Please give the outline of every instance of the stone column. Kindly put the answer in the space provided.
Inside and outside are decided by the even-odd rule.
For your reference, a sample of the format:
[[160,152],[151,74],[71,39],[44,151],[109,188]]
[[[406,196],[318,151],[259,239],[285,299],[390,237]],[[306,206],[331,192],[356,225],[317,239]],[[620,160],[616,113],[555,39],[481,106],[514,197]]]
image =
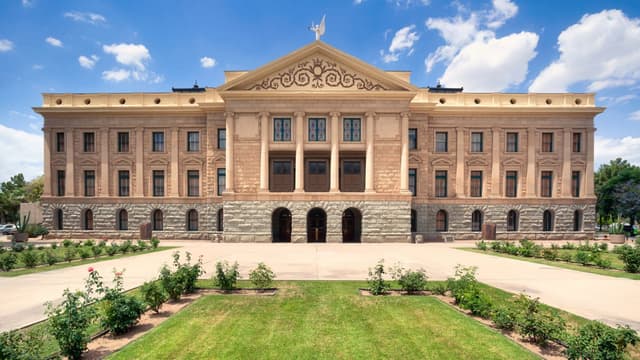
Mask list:
[[571,129],[565,128],[563,131],[563,143],[562,170],[561,179],[562,177],[561,190],[561,197],[571,197],[571,185],[572,179],[571,166],[572,138],[571,140],[572,133]]
[[75,196],[75,191],[74,158],[74,130],[69,128],[68,127],[65,131],[66,162],[65,181],[65,196],[71,197]]
[[143,128],[136,128],[135,134],[136,134],[135,146],[136,148],[136,165],[135,163],[136,179],[135,190],[134,197],[144,197],[144,136],[144,132]]
[[535,128],[528,128],[527,135],[528,154],[527,159],[527,192],[526,190],[527,197],[536,197],[536,170],[536,146],[537,142]]
[[461,198],[465,197],[464,185],[465,181],[464,166],[465,151],[464,140],[464,128],[456,128],[456,140],[457,144],[456,153],[456,172],[455,179],[456,186],[455,188],[456,192],[455,196]]
[[179,167],[178,160],[179,156],[178,133],[178,128],[171,128],[171,138],[170,161],[171,176],[170,178],[171,190],[169,195],[172,197],[179,197]]
[[409,113],[405,112],[401,114],[401,144],[402,148],[401,153],[400,176],[400,192],[409,193],[408,182],[408,168],[409,162],[408,158],[409,150],[409,141],[408,137],[409,121]]
[[587,129],[587,137],[585,147],[586,152],[587,150],[587,157],[585,173],[584,178],[584,197],[595,197],[594,188],[594,145],[595,147],[594,138],[594,133],[596,130],[595,128]]
[[52,176],[51,161],[51,148],[52,144],[51,139],[51,129],[44,129],[44,183],[43,196],[52,196],[52,185],[51,180]]
[[374,185],[374,125],[375,113],[371,112],[365,113],[366,119],[366,154],[365,177],[365,192],[375,192]]
[[500,155],[501,151],[500,140],[500,130],[497,128],[492,128],[492,163],[491,186],[492,192],[491,190],[492,197],[500,197]]
[[225,113],[226,125],[226,146],[225,161],[226,159],[225,177],[226,187],[225,192],[230,193],[234,192],[234,150],[235,126],[235,114],[232,112]]
[[330,112],[331,124],[330,126],[331,130],[331,149],[330,172],[330,192],[339,192],[339,150],[340,128],[339,122],[340,112]]
[[100,197],[108,197],[110,192],[109,189],[109,129],[104,128],[100,130],[101,139],[100,142],[100,191],[98,195]]
[[261,137],[260,172],[260,183],[259,192],[267,192],[269,189],[269,132],[270,127],[269,124],[269,112],[260,112],[258,115],[260,123]]
[[304,190],[304,124],[304,120],[305,112],[297,112],[294,114],[295,118],[295,132],[296,152],[295,185],[295,192],[303,192]]

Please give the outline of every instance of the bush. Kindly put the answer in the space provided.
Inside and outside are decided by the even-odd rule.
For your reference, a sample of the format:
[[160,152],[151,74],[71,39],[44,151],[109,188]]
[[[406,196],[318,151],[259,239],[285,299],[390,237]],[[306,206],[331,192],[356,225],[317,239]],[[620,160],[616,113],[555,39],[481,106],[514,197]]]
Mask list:
[[109,256],[114,256],[119,250],[119,248],[117,244],[113,243],[108,247],[107,246],[106,251],[108,255]]
[[8,272],[15,268],[15,266],[17,262],[17,257],[15,253],[11,252],[5,252],[7,253],[0,254],[0,270]]
[[575,262],[586,266],[587,265],[591,262],[591,253],[583,250],[579,250],[575,253],[574,258]]
[[87,247],[91,247],[95,245],[95,241],[91,239],[87,239],[84,243],[83,246]]
[[425,290],[427,283],[427,277],[425,269],[412,270],[410,269],[406,270],[400,267],[395,270],[393,277],[398,282],[402,290],[406,291],[409,293],[417,292]]
[[469,289],[473,287],[477,287],[477,281],[475,276],[477,269],[476,267],[464,267],[458,264],[455,269],[455,277],[447,279],[448,288],[451,292],[455,300],[456,304],[459,304],[463,297],[465,292]]
[[107,246],[107,241],[105,240],[101,240],[98,245],[99,247],[104,248]]
[[57,263],[59,260],[56,255],[54,251],[50,250],[49,250],[44,253],[44,261],[50,266],[51,266]]
[[491,243],[490,242],[490,247],[492,251],[499,252],[503,252],[502,246],[502,242],[495,241]]
[[159,278],[161,283],[164,290],[168,295],[171,300],[175,301],[179,300],[184,290],[184,286],[175,274],[171,270],[166,264],[161,269]]
[[52,243],[51,245],[51,249],[55,250],[56,249],[58,248],[58,244],[56,243]]
[[62,243],[63,247],[67,248],[71,246],[72,244],[73,246],[73,242],[72,241],[68,239],[64,239]]
[[82,242],[78,241],[79,242],[74,242],[73,245],[75,248],[78,248],[82,247]]
[[66,247],[68,248],[65,248],[63,257],[65,261],[70,262],[74,259],[75,256],[77,251],[75,248],[71,247]]
[[137,243],[137,245],[140,251],[145,251],[148,247],[147,243],[142,240],[138,240]]
[[130,248],[131,252],[135,253],[139,251],[139,247],[136,245],[131,245]]
[[562,245],[562,249],[569,250],[574,250],[576,248],[574,244],[567,242],[566,243]]
[[29,251],[33,251],[35,248],[36,247],[32,244],[28,244],[27,246],[27,250]]
[[24,251],[25,247],[21,244],[15,244],[13,245],[12,246],[12,251],[18,253]]
[[158,248],[160,242],[156,237],[152,237],[150,241],[151,243],[152,248],[154,249]]
[[517,314],[515,310],[508,305],[494,308],[491,314],[491,319],[497,328],[504,330],[511,331],[515,329],[517,321]]
[[120,245],[119,249],[122,254],[126,254],[130,249],[131,251],[131,240],[126,240]]
[[477,249],[485,251],[487,251],[489,247],[488,243],[483,240],[479,241],[481,242],[476,242],[476,245]]
[[430,290],[434,293],[438,295],[446,295],[446,292],[449,290],[446,282],[440,282],[433,284],[430,288]]
[[563,252],[559,254],[559,258],[561,261],[570,262],[571,262],[572,258],[572,257],[571,253],[567,252]]
[[526,257],[538,257],[541,251],[542,247],[527,239],[524,239],[520,240],[520,246],[518,252],[519,255]]
[[93,253],[94,258],[98,258],[101,254],[103,250],[103,248],[99,246],[95,245],[91,247],[92,255]]
[[603,243],[598,244],[599,249],[602,251],[607,251],[608,249],[608,244],[603,242]]
[[591,321],[579,329],[577,334],[569,337],[566,353],[568,359],[624,359],[626,345],[635,345],[640,339],[635,331],[627,327],[612,328],[598,321]]
[[155,281],[150,282],[145,282],[142,286],[140,290],[144,301],[154,312],[158,313],[163,303],[167,301],[168,297],[165,291],[163,291],[162,286]]
[[640,244],[636,244],[636,247],[626,246],[622,246],[618,247],[619,251],[619,258],[624,262],[625,266],[625,271],[632,273],[636,273],[640,272]]
[[595,265],[603,269],[611,269],[612,267],[612,263],[610,259],[606,259],[601,257],[597,257],[594,261]]
[[369,286],[369,289],[372,295],[381,295],[385,293],[389,290],[390,286],[388,282],[384,278],[385,271],[384,268],[384,261],[382,258],[376,265],[373,269],[369,267],[368,273],[368,277],[367,281]]
[[39,257],[37,253],[35,251],[31,250],[27,250],[21,254],[21,259],[24,264],[26,268],[35,268],[39,261]]
[[102,295],[102,299],[97,303],[100,311],[100,325],[105,329],[112,333],[117,335],[125,333],[131,327],[136,324],[141,315],[144,311],[144,303],[134,296],[128,296],[123,293],[123,271],[118,272],[114,268],[114,274],[113,287],[107,287],[103,285],[102,280],[98,272],[89,267],[90,275],[86,285],[87,293],[91,294],[95,291],[97,294]]
[[274,272],[265,264],[261,262],[258,266],[249,273],[249,278],[252,283],[256,288],[261,289],[265,289],[270,287],[275,277]]
[[554,249],[544,249],[542,253],[543,258],[550,261],[554,261],[558,259],[559,253],[558,255],[558,250]]
[[80,258],[84,260],[89,258],[91,255],[90,251],[84,248],[81,248],[79,251]]
[[192,293],[195,289],[195,285],[197,280],[200,275],[204,274],[204,270],[202,268],[202,260],[201,256],[195,264],[191,264],[191,254],[186,252],[186,260],[184,263],[180,263],[180,255],[178,251],[173,254],[174,259],[173,264],[176,271],[172,271],[166,264],[161,270],[160,275],[160,280],[164,289],[172,300],[178,300],[183,293]]
[[562,338],[564,336],[565,322],[556,312],[551,313],[546,311],[542,311],[538,298],[533,299],[524,295],[520,295],[516,301],[516,307],[521,310],[518,316],[516,328],[519,334],[528,340],[540,346],[545,346],[549,340]]
[[240,276],[238,269],[239,265],[236,261],[232,266],[226,261],[222,262],[216,262],[216,272],[214,281],[214,285],[218,287],[222,290],[226,290],[226,291],[234,289],[236,283]]
[[61,354],[72,360],[79,360],[90,338],[88,334],[88,329],[95,314],[94,307],[88,306],[91,301],[87,294],[83,292],[70,292],[68,289],[64,291],[62,303],[54,307],[52,303],[47,304],[47,313],[49,320],[50,331],[56,340],[59,346]]
[[29,360],[39,358],[42,345],[40,345],[44,342],[43,337],[44,334],[40,331],[34,330],[30,330],[26,331],[12,331],[0,333],[0,359],[5,360]]
[[26,226],[26,231],[29,235],[29,237],[36,237],[43,236],[49,234],[49,230],[44,226],[41,224],[30,224]]

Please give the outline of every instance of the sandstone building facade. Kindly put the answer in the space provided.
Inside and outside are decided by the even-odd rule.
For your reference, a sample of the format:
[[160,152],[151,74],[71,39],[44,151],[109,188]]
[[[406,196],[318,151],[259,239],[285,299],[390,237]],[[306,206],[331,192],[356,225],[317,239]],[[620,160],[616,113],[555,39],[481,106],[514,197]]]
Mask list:
[[136,238],[140,224],[151,223],[156,237],[258,242],[408,242],[415,233],[430,239],[478,239],[484,224],[495,224],[498,239],[583,239],[592,237],[595,229],[595,198],[593,186],[594,117],[605,109],[595,106],[593,94],[539,94],[465,93],[461,89],[416,87],[409,82],[409,72],[382,71],[318,40],[254,71],[227,71],[225,83],[217,88],[174,89],[166,93],[43,94],[43,105],[33,109],[44,117],[45,160],[44,221],[53,236]]

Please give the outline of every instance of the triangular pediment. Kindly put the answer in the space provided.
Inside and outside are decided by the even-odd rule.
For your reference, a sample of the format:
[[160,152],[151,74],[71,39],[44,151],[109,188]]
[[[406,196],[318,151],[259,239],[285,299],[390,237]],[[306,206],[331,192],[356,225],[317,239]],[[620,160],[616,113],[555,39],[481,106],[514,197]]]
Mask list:
[[440,159],[435,159],[431,161],[432,166],[452,166],[453,164],[453,162],[451,160],[443,158],[438,158]]
[[505,166],[521,166],[525,163],[521,160],[516,158],[509,158],[505,160],[501,163]]
[[488,163],[485,159],[481,158],[473,158],[471,159],[466,161],[467,166],[487,166],[488,164]]

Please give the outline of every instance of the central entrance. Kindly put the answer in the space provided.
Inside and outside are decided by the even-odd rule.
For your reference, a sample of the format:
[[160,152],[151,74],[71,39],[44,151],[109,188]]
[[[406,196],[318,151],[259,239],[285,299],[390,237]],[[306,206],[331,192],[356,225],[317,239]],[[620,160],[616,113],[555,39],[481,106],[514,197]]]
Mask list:
[[273,212],[272,217],[272,242],[291,242],[291,230],[292,224],[291,217],[291,213],[288,209],[284,208],[278,208]]
[[326,215],[325,211],[320,208],[313,208],[308,212],[307,219],[307,238],[308,242],[326,242]]

